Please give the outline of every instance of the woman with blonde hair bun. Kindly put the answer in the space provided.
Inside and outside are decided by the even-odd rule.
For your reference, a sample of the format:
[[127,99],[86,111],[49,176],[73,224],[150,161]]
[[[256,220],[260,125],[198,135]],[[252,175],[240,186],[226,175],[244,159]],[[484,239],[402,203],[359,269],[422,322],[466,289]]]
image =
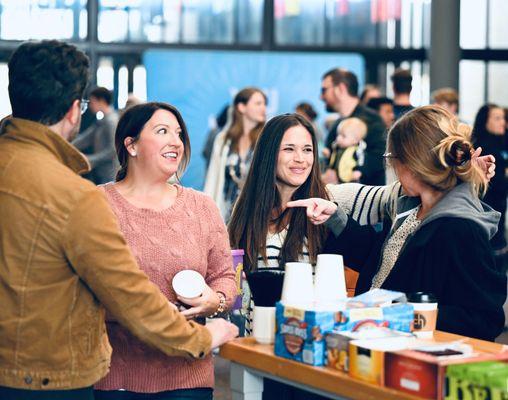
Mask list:
[[424,106],[407,113],[393,126],[388,135],[386,158],[393,166],[406,195],[387,205],[382,232],[376,232],[371,226],[362,226],[346,215],[342,209],[330,201],[314,198],[288,203],[288,207],[306,207],[309,219],[315,224],[325,223],[332,233],[327,240],[325,251],[343,254],[347,265],[357,270],[360,274],[356,289],[357,294],[377,287],[405,292],[430,292],[437,298],[439,307],[437,329],[487,340],[494,340],[502,331],[504,324],[503,304],[506,298],[506,276],[497,272],[489,240],[496,232],[500,214],[479,200],[478,194],[486,189],[486,181],[481,170],[473,160],[475,152],[471,142],[471,130],[440,106]]

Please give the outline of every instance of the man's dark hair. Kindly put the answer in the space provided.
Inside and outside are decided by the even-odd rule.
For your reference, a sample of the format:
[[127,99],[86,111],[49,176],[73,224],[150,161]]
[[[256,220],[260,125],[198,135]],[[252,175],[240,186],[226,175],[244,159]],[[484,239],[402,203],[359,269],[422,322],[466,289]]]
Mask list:
[[402,69],[398,68],[392,75],[391,80],[393,84],[393,89],[396,94],[410,94],[412,87],[412,76],[410,71],[406,69]]
[[112,105],[113,96],[111,91],[104,87],[97,87],[90,92],[89,97],[94,97],[97,99],[105,101],[108,105]]
[[74,46],[55,40],[36,42],[27,42],[20,45],[13,53],[8,63],[9,73],[9,96],[11,104],[13,117],[27,119],[47,125],[53,125],[63,118],[75,100],[80,100],[86,87],[88,81],[89,61],[86,55]]
[[387,97],[375,97],[377,98],[372,98],[367,102],[366,106],[374,110],[379,111],[382,105],[387,104],[393,105],[394,104],[393,100]]
[[332,81],[334,86],[338,86],[341,82],[346,86],[348,94],[351,96],[358,97],[358,80],[356,76],[353,72],[343,69],[339,68],[335,68],[328,71],[324,74],[322,78],[323,80],[328,77],[330,77]]

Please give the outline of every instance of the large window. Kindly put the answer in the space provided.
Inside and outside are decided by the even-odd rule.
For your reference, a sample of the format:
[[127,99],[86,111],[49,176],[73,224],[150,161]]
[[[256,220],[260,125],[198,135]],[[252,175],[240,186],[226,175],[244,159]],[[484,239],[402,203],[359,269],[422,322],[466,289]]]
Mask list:
[[508,75],[508,62],[497,61],[465,60],[460,61],[460,115],[463,120],[471,124],[479,108],[486,103],[494,103],[504,107],[508,106],[508,85],[504,84]]
[[430,40],[430,12],[431,0],[275,0],[275,33],[276,43],[280,45],[329,45],[336,46],[421,48],[428,47]]
[[506,53],[499,50],[508,50],[508,25],[505,20],[508,13],[508,0],[460,0],[460,45],[466,58],[471,54],[473,59],[463,59],[460,63],[459,77],[460,115],[463,120],[472,123],[479,108],[487,102],[497,103],[501,106],[508,106],[508,87],[505,83],[508,72],[508,63],[506,59]]
[[87,38],[87,0],[0,0],[0,39],[5,40],[52,39],[82,40]]
[[101,42],[145,42],[168,43],[201,44],[259,44],[261,40],[262,26],[263,0],[152,0],[148,1],[132,0],[99,0],[99,14],[98,37]]
[[508,48],[508,25],[506,21],[508,13],[508,1],[504,0],[461,0],[460,5],[460,27],[460,44],[463,49],[483,49],[487,48],[496,49],[504,49]]

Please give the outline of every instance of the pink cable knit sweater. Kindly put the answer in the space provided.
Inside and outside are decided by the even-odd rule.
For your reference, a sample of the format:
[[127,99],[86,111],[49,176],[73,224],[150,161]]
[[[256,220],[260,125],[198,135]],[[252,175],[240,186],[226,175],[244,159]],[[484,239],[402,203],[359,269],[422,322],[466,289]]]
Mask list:
[[[160,212],[138,208],[129,203],[115,188],[113,184],[108,184],[102,187],[117,218],[121,229],[140,267],[172,302],[177,302],[176,296],[171,286],[172,277],[182,269],[192,269],[201,273],[210,287],[225,294],[228,308],[232,305],[236,291],[232,262],[228,237],[224,223],[215,204],[208,196],[193,190],[177,186],[178,191],[175,203],[169,208]],[[148,393],[187,388],[214,387],[213,359],[211,355],[202,360],[190,360],[179,357],[169,357],[141,342],[120,325],[110,320],[107,324],[108,334],[113,350],[110,373],[95,385],[95,389],[106,390],[125,389],[131,391]]]

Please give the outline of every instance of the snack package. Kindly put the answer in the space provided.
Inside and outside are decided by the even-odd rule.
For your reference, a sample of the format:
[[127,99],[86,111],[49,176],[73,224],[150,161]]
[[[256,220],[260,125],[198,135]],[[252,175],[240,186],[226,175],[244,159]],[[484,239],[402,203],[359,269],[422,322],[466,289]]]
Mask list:
[[487,399],[494,400],[508,400],[508,364],[496,361],[453,365],[447,366],[446,377],[446,389],[445,400],[460,400],[464,399],[479,400]]
[[291,307],[287,307],[278,302],[276,306],[276,330],[274,351],[275,355],[316,366],[321,366],[325,364],[325,352],[326,348],[325,335],[333,329],[334,325],[336,312],[330,311],[319,311],[298,309]]
[[385,328],[370,328],[353,332],[351,331],[333,331],[327,334],[325,339],[326,341],[327,366],[347,372],[349,369],[349,343],[354,340],[374,340],[390,338],[405,338],[414,336],[409,333],[400,332]]
[[354,308],[338,312],[335,316],[336,320],[334,329],[338,331],[357,331],[367,327],[382,327],[403,332],[411,332],[412,325],[414,317],[414,309],[412,305],[405,303],[398,303],[384,307]]
[[346,308],[354,308],[381,307],[390,305],[394,301],[402,302],[406,302],[406,297],[404,293],[400,292],[382,289],[377,288],[369,291],[357,296],[353,297],[348,300],[346,304]]

